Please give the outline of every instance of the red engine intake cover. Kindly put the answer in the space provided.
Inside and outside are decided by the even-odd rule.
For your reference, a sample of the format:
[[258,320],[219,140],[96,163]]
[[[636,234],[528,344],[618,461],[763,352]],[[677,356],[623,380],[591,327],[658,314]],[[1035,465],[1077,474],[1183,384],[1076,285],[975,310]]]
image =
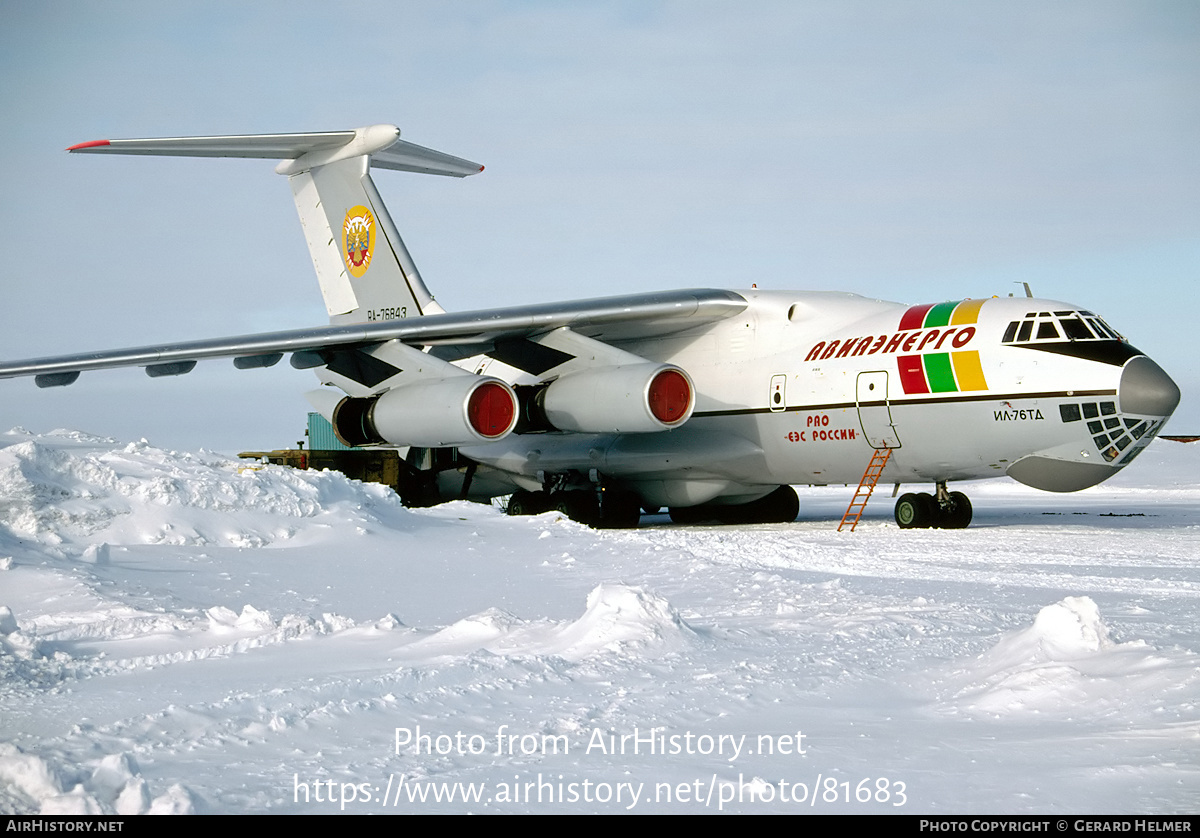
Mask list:
[[669,425],[679,421],[685,415],[691,400],[691,391],[687,379],[677,370],[668,369],[657,374],[651,382],[648,392],[648,400],[650,411],[659,421]]
[[501,436],[507,432],[513,423],[516,409],[512,397],[507,389],[495,382],[488,382],[478,387],[470,396],[467,408],[468,420],[472,427],[483,436],[490,439]]

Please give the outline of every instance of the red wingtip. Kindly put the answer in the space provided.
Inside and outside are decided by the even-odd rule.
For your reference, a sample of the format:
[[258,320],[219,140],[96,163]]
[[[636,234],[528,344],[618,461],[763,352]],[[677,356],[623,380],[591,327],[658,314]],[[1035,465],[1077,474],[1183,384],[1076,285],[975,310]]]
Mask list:
[[481,164],[478,171],[481,172],[483,171],[485,167],[482,165]]
[[67,148],[66,151],[71,152],[88,148],[111,145],[109,140],[96,140],[77,144]]

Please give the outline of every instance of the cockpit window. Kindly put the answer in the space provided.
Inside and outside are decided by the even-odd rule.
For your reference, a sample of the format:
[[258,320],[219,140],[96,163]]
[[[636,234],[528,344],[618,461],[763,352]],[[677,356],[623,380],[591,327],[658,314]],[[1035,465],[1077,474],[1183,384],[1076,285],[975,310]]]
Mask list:
[[1121,340],[1120,336],[1105,323],[1098,318],[1093,317],[1089,319],[1091,326],[1101,335],[1110,339],[1114,339]]
[[1092,339],[1095,337],[1083,321],[1076,317],[1069,317],[1061,320],[1061,324],[1068,339],[1073,340],[1085,340]]
[[1039,323],[1037,335],[1039,340],[1046,339],[1056,339],[1060,337],[1058,330],[1054,322],[1050,321],[1044,321]]
[[1024,319],[1010,322],[1001,341],[1007,344],[1034,341],[1079,341],[1100,340],[1125,342],[1123,338],[1093,313],[1080,311],[1062,311],[1046,312],[1026,312]]

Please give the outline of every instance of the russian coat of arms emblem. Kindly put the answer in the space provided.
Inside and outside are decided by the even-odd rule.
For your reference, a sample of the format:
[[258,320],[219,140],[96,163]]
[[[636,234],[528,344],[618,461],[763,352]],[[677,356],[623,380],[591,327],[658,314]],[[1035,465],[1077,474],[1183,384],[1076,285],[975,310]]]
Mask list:
[[376,237],[376,224],[373,215],[369,209],[358,204],[347,211],[343,226],[342,251],[346,266],[350,274],[356,278],[363,276],[369,267],[374,249]]

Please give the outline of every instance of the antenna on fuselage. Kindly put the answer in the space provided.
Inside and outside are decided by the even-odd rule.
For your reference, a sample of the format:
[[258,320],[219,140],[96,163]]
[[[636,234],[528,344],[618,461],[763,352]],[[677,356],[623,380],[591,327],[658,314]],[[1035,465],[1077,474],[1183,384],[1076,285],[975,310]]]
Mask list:
[[1032,298],[1033,296],[1030,286],[1028,282],[1018,282],[1024,287],[1025,293],[1026,298]]

